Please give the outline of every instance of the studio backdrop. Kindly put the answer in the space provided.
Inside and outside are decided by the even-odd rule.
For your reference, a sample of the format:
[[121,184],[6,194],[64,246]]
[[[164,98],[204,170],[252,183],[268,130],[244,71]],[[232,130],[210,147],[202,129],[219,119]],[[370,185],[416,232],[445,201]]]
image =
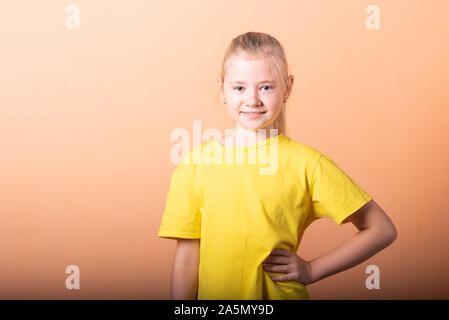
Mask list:
[[[157,238],[172,172],[177,165],[169,158],[176,141],[170,140],[171,132],[181,128],[190,133],[193,145],[194,125],[199,123],[201,132],[212,127],[221,131],[232,126],[232,121],[218,95],[217,79],[226,47],[235,36],[248,31],[268,32],[282,43],[295,81],[286,109],[286,136],[326,153],[385,210],[397,228],[398,238],[390,247],[357,266],[308,286],[311,299],[449,299],[449,212],[447,203],[449,150],[449,43],[448,0],[401,0],[391,1],[365,0],[199,1],[7,0],[0,4],[0,299],[169,299],[170,274],[177,241]],[[339,227],[332,219],[319,219],[306,230],[297,254],[306,259],[313,259],[348,241],[357,230],[351,223]],[[374,269],[378,271],[379,287],[370,287],[367,281]]]

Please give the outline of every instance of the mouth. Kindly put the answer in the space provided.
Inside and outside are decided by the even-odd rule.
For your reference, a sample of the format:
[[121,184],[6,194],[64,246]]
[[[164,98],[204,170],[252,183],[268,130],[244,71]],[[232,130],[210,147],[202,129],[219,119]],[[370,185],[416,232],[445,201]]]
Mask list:
[[258,112],[245,112],[241,111],[240,114],[242,114],[250,116],[255,116],[263,114],[264,114],[268,111]]
[[257,119],[261,117],[263,117],[261,116],[267,112],[265,111],[261,112],[241,112],[239,113],[245,117],[245,118],[250,119]]

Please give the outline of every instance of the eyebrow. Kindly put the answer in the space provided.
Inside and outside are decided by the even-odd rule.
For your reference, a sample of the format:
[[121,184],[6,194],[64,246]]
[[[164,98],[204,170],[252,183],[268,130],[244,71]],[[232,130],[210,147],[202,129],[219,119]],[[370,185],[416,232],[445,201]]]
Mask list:
[[[257,84],[266,83],[274,83],[277,81],[271,80],[265,80],[263,81],[257,82]],[[240,81],[232,81],[228,83],[235,84],[246,84],[246,82]]]

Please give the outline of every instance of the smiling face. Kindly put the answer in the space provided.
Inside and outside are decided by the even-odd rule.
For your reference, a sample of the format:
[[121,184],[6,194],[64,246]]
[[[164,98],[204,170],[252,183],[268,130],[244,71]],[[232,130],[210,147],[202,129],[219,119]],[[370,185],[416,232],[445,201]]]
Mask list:
[[[221,97],[226,99],[228,111],[234,120],[237,129],[244,129],[255,131],[260,128],[274,128],[274,122],[279,115],[281,110],[284,98],[288,97],[289,92],[283,93],[275,71],[271,64],[269,59],[265,57],[250,57],[242,55],[233,55],[227,61],[226,74],[222,83],[220,76],[218,80]],[[289,76],[290,81],[293,81],[293,76]]]

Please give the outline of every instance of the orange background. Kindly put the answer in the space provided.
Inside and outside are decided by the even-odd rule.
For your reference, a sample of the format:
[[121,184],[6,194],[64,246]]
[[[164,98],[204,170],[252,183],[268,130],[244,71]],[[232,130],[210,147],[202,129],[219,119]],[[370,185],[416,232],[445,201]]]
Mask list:
[[[327,154],[378,202],[398,228],[398,238],[391,246],[358,266],[308,286],[311,299],[410,299],[449,298],[448,209],[446,193],[448,189],[449,83],[448,1],[359,1],[260,1],[141,1],[71,0],[19,1],[0,1],[0,299],[109,299],[165,299],[169,297],[170,274],[176,241],[156,238],[174,165],[170,160],[170,132],[179,127],[192,132],[193,120],[202,120],[202,128],[230,128],[232,123],[218,97],[216,80],[225,50],[232,38],[245,31],[261,31],[273,35],[283,44],[295,82],[287,107],[287,136]],[[312,259],[348,241],[357,230],[352,224],[339,227],[331,219],[319,219],[306,232],[297,254],[306,259]],[[380,267],[380,290],[365,289],[365,269],[370,263]],[[80,30],[67,30],[65,23],[67,6],[72,4],[80,7]],[[367,5],[378,5],[380,9],[380,30],[368,30],[365,26]],[[80,267],[80,290],[67,290],[65,268],[72,264]]]

